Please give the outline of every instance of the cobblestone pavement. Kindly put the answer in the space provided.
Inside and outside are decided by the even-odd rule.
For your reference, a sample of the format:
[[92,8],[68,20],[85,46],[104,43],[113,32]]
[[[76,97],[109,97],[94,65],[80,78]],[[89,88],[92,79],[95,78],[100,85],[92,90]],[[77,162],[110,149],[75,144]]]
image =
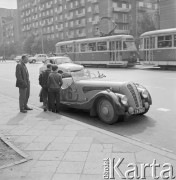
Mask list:
[[[16,146],[24,152],[30,155],[32,159],[25,163],[8,168],[0,170],[0,180],[18,180],[22,179],[29,180],[103,180],[104,171],[103,160],[109,158],[115,158],[115,162],[117,162],[119,158],[124,158],[123,162],[120,164],[119,168],[123,174],[129,169],[128,164],[133,162],[138,167],[140,167],[141,163],[148,163],[152,164],[154,159],[162,166],[157,169],[156,175],[160,175],[164,163],[171,163],[175,171],[176,164],[176,156],[166,151],[161,150],[118,135],[113,136],[112,134],[91,126],[76,121],[61,115],[48,112],[44,112],[40,109],[33,106],[34,110],[24,114],[20,113],[18,107],[18,101],[0,94],[0,103],[1,107],[0,112],[0,133],[6,137]],[[150,167],[146,171],[146,176],[147,180],[153,179],[152,176]],[[116,172],[115,173],[116,179],[121,179]],[[140,171],[138,176],[141,176]]]

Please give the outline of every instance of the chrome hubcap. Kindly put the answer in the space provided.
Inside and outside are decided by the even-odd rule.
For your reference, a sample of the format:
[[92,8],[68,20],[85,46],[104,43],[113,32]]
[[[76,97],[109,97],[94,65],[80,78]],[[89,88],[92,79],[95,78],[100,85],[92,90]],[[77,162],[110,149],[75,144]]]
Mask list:
[[107,107],[103,107],[102,109],[102,113],[105,115],[108,115],[109,111]]

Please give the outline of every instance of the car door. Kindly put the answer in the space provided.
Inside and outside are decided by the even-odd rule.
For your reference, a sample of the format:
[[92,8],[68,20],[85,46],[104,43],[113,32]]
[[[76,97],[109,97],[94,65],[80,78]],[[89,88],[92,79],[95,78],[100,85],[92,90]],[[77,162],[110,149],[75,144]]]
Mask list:
[[66,77],[62,78],[63,82],[63,84],[61,90],[61,101],[65,104],[72,102],[77,102],[79,97],[79,92],[78,94],[77,88],[74,82],[73,83],[73,79],[70,75],[70,77]]

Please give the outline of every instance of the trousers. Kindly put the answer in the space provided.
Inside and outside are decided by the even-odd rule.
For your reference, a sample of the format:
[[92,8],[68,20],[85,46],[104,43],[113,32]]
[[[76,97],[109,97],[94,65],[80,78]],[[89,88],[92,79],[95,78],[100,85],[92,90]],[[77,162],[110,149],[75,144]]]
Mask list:
[[19,106],[20,110],[25,110],[23,109],[27,107],[28,100],[30,95],[30,85],[28,85],[27,88],[19,88]]
[[49,91],[48,94],[48,99],[50,107],[53,112],[60,112],[60,91]]
[[43,102],[44,106],[48,109],[51,109],[50,101],[48,99],[48,88],[43,87],[42,90],[42,94]]

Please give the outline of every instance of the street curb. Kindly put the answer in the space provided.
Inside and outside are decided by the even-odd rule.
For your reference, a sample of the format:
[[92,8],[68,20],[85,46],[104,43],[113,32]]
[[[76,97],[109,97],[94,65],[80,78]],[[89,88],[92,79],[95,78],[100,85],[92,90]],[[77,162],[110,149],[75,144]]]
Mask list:
[[30,160],[32,160],[32,158],[30,156],[19,149],[14,145],[5,137],[1,134],[0,135],[0,139],[12,149],[17,153],[23,158],[24,158],[24,159],[17,161],[16,161],[13,163],[11,163],[7,165],[0,166],[0,170],[5,168],[20,164],[26,162]]
[[[151,144],[141,141],[137,139],[132,138],[117,134],[115,134],[111,132],[93,126],[79,121],[74,120],[65,116],[64,117],[65,119],[71,122],[85,127],[96,131],[107,135],[120,140],[131,144],[147,150],[158,154],[166,157],[173,160],[176,160],[176,154],[172,153],[171,151],[164,148],[155,147]],[[40,111],[41,111],[41,108],[38,107],[33,104],[30,104],[35,110]],[[10,99],[16,102],[18,101],[14,98],[6,96],[2,94],[2,96],[8,97]],[[54,116],[58,116],[62,115],[63,116],[62,114],[55,114],[53,113]]]

